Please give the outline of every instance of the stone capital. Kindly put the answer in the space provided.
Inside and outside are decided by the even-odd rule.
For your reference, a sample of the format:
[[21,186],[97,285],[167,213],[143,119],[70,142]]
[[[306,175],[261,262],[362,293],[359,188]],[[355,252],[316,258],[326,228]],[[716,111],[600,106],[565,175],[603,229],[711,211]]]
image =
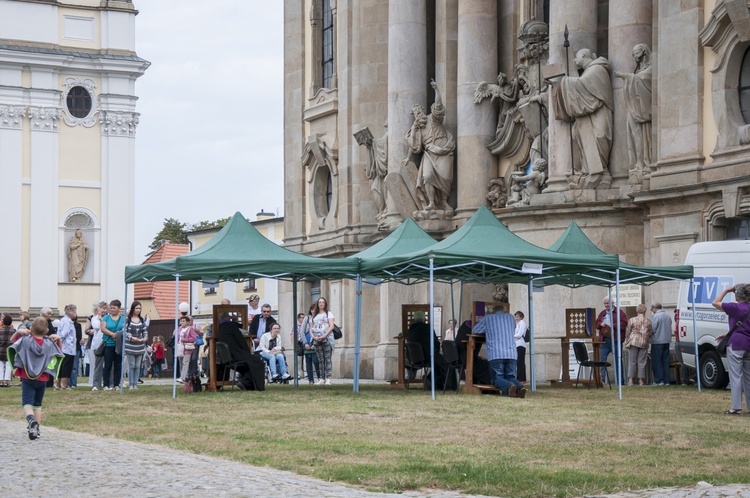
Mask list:
[[58,107],[32,106],[28,106],[28,114],[31,125],[31,130],[34,131],[58,132],[59,128],[59,120],[61,119],[63,111]]
[[116,111],[99,111],[99,121],[101,125],[102,135],[109,136],[121,136],[134,137],[140,114],[135,112],[124,112],[120,110]]
[[22,124],[23,118],[26,114],[26,107],[19,105],[0,105],[0,129],[22,129]]

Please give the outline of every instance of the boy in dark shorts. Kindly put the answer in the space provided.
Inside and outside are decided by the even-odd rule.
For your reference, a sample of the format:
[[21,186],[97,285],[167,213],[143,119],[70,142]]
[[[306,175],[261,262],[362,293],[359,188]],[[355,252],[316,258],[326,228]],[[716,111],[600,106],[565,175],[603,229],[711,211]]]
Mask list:
[[34,440],[40,436],[39,426],[42,414],[42,403],[46,387],[47,381],[56,377],[64,355],[61,349],[61,339],[55,334],[45,336],[48,329],[48,321],[42,317],[38,317],[32,322],[30,331],[25,328],[19,329],[11,338],[12,345],[8,349],[8,359],[15,368],[14,375],[21,379],[22,395],[22,407],[28,423],[28,433],[29,439]]

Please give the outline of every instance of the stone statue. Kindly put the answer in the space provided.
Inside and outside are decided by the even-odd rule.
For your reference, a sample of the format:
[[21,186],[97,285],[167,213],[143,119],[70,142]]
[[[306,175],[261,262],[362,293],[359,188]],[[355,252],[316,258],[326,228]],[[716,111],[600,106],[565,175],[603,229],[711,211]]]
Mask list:
[[359,144],[366,146],[368,153],[368,161],[366,167],[366,175],[370,182],[370,186],[371,196],[376,205],[378,212],[375,220],[380,221],[385,215],[387,210],[386,201],[386,195],[385,178],[388,173],[388,147],[387,122],[383,125],[387,132],[382,137],[375,139],[367,127],[353,135]]
[[423,153],[417,177],[416,188],[417,197],[423,212],[418,214],[432,217],[437,213],[439,217],[452,216],[453,210],[448,203],[448,199],[453,179],[453,155],[456,145],[454,137],[443,125],[445,111],[436,82],[432,80],[431,85],[435,92],[435,101],[432,105],[430,114],[426,115],[422,106],[417,104],[412,107],[412,113],[415,119],[411,128],[407,133],[406,137],[409,147],[410,154],[416,154]]
[[[537,158],[532,165],[531,172],[527,175],[523,175],[523,172],[513,172],[511,176],[511,182],[516,185],[523,185],[521,192],[521,200],[513,199],[513,204],[520,205],[529,205],[531,196],[540,193],[546,186],[547,174],[546,176],[547,166],[547,161],[542,158]],[[511,205],[511,201],[508,201],[508,205]]]
[[69,278],[71,282],[79,282],[84,272],[87,262],[89,248],[83,239],[81,230],[77,229],[74,235],[71,239],[68,250],[69,268]]
[[651,160],[652,90],[651,50],[646,44],[638,44],[633,49],[632,55],[636,63],[635,73],[625,73],[618,71],[614,71],[614,76],[624,80],[623,93],[628,113],[627,118],[629,163],[631,172],[629,184],[641,184],[643,177],[643,171],[647,169]]
[[509,287],[507,283],[500,284],[494,284],[494,288],[492,296],[495,302],[499,302],[508,303],[509,301],[508,293],[509,291]]
[[475,89],[474,98],[474,104],[480,104],[484,98],[490,97],[493,104],[498,99],[500,102],[500,110],[496,130],[496,136],[500,137],[509,111],[516,103],[518,99],[519,85],[518,78],[515,77],[509,80],[505,73],[500,72],[497,77],[497,85],[488,83],[484,81],[480,82]]
[[507,191],[504,180],[503,178],[498,178],[491,181],[489,185],[489,191],[486,198],[490,208],[497,209],[505,207],[507,201],[507,197],[506,193]]
[[573,138],[578,150],[580,166],[574,169],[576,174],[586,176],[585,186],[595,188],[600,185],[608,189],[612,182],[608,170],[608,165],[613,133],[613,91],[608,69],[610,63],[603,57],[596,58],[589,49],[582,49],[577,52],[575,59],[576,66],[582,71],[581,76],[565,76],[552,84],[553,96],[552,100],[557,120],[573,120]]

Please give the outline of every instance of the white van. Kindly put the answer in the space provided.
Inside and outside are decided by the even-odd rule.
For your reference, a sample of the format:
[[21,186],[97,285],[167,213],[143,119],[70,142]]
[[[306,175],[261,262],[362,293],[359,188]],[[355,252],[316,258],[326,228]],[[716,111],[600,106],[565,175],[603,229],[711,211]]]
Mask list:
[[[750,240],[730,240],[728,241],[704,242],[693,244],[688,253],[685,264],[694,266],[694,275],[693,288],[695,296],[695,313],[700,363],[701,385],[707,388],[723,389],[728,382],[726,359],[720,356],[716,350],[716,337],[728,331],[727,315],[715,309],[711,303],[724,288],[737,284],[750,282]],[[683,362],[688,366],[695,367],[695,350],[693,334],[693,311],[691,302],[690,281],[680,283],[675,320],[676,350],[681,353]],[[734,294],[728,294],[724,301],[734,301]]]

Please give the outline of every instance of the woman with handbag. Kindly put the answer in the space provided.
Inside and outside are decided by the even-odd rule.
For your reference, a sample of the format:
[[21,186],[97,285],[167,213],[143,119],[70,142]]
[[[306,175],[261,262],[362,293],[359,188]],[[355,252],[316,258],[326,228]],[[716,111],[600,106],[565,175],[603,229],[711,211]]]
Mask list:
[[638,379],[638,385],[642,386],[645,385],[646,366],[648,351],[652,330],[652,324],[650,319],[645,316],[646,309],[646,305],[641,303],[637,305],[636,310],[637,315],[629,320],[626,329],[625,341],[622,347],[628,350],[628,385],[633,387],[636,375]]
[[334,327],[334,315],[328,311],[326,298],[320,297],[317,302],[313,317],[312,328],[313,341],[323,376],[323,379],[318,380],[317,385],[323,384],[327,385],[331,385],[332,368],[332,357],[334,345],[333,329]]
[[192,318],[188,316],[185,316],[180,318],[178,333],[179,340],[177,356],[180,357],[182,352],[182,366],[181,364],[182,381],[185,382],[190,378],[189,369],[189,365],[192,354],[196,347],[197,334],[192,325]]
[[108,307],[106,302],[102,301],[95,304],[93,308],[93,314],[88,318],[86,326],[86,333],[90,338],[90,346],[88,350],[90,370],[89,373],[93,392],[102,389],[103,367],[104,362],[103,339],[103,335],[101,331],[101,320],[107,313]]
[[[750,414],[750,284],[738,284],[721,291],[712,303],[715,308],[724,312],[728,315],[729,332],[725,335],[729,336],[726,342],[726,355],[729,372],[732,405],[730,409],[723,412],[728,415],[738,415],[742,413],[742,393],[744,389],[746,406]],[[734,293],[737,303],[722,302],[728,293]],[[716,341],[721,341],[725,336],[719,336]]]
[[124,317],[120,316],[121,308],[121,302],[116,299],[110,302],[109,307],[109,314],[105,316],[101,319],[101,331],[103,335],[104,349],[103,383],[105,391],[116,390],[120,384],[122,372],[122,352],[117,353],[117,346],[118,334],[121,334],[125,324]]
[[299,335],[302,348],[306,372],[309,384],[314,384],[315,380],[315,374],[317,374],[317,379],[321,382],[321,375],[319,359],[314,344],[313,337],[311,332],[314,314],[317,304],[312,304],[300,327]]

